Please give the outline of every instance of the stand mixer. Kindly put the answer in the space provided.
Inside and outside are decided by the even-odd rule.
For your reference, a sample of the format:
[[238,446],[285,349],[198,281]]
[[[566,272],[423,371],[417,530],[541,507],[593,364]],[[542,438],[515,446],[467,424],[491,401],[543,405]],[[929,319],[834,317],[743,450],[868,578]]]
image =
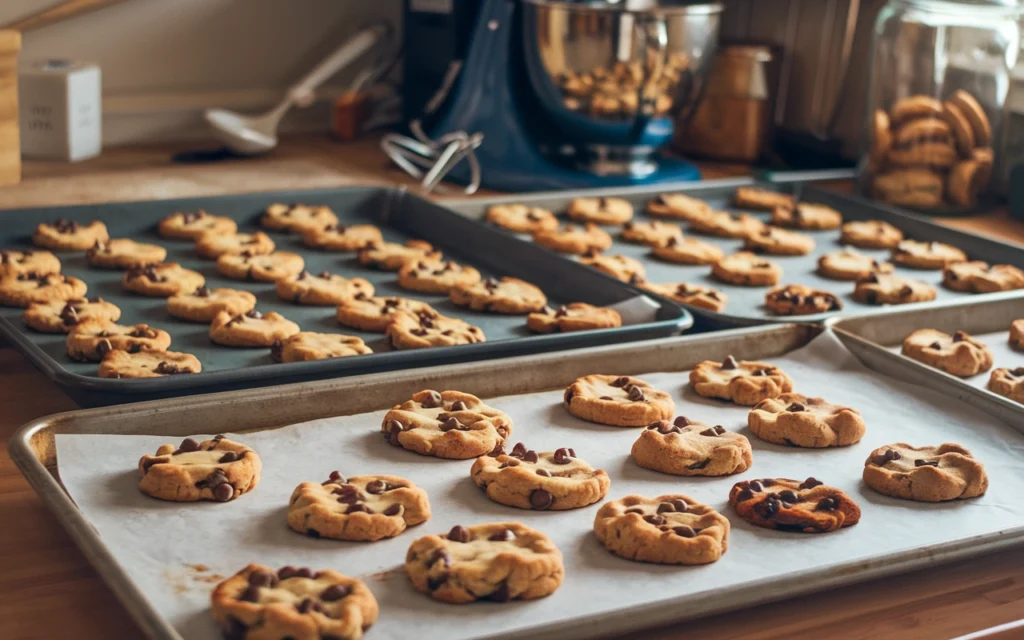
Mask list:
[[[506,191],[531,191],[638,185],[699,179],[700,173],[692,164],[659,151],[672,137],[675,123],[687,118],[699,100],[704,79],[717,45],[721,3],[639,0],[573,2],[544,0],[481,0],[478,5],[463,60],[452,63],[444,83],[410,126],[417,139],[389,136],[383,141],[384,150],[410,173],[416,173],[408,161],[430,171],[426,177],[433,185],[445,176],[463,184],[480,182],[488,188]],[[406,83],[423,81],[412,76],[407,62]],[[406,29],[417,28],[407,13]],[[407,60],[417,52],[406,49]]]

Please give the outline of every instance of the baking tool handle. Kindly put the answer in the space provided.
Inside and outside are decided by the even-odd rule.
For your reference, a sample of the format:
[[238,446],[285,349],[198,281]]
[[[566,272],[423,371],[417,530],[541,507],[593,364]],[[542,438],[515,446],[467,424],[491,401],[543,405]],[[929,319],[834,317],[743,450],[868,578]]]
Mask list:
[[41,28],[73,17],[77,15],[101,9],[110,5],[121,3],[126,0],[71,0],[52,7],[48,8],[5,25],[0,28],[11,29],[23,32]]
[[313,93],[317,87],[341,69],[345,67],[368,51],[382,40],[390,40],[393,30],[388,23],[382,21],[374,23],[358,32],[355,36],[347,40],[333,53],[317,65],[304,77],[289,89],[288,94],[290,99],[301,106],[311,104],[313,97]]

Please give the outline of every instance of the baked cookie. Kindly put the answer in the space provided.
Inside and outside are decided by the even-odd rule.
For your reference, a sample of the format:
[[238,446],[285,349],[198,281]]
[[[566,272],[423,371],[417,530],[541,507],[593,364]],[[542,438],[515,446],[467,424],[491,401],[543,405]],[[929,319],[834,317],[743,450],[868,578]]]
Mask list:
[[138,324],[131,326],[119,325],[109,320],[93,319],[79,323],[68,334],[66,341],[66,349],[68,356],[75,360],[99,362],[110,351],[117,349],[126,351],[132,354],[144,351],[166,351],[171,343],[171,335],[165,331],[143,324]]
[[772,211],[771,224],[783,227],[789,227],[807,230],[826,230],[839,228],[843,222],[841,213],[826,205],[809,203],[797,203],[795,208],[777,207]]
[[2,250],[0,254],[0,279],[24,274],[33,273],[40,275],[56,274],[61,272],[61,262],[51,251],[35,250]]
[[870,158],[876,167],[883,163],[888,152],[891,149],[893,140],[892,136],[890,119],[887,113],[883,110],[876,110],[872,120],[872,133],[870,154]]
[[631,221],[624,224],[620,237],[627,242],[655,247],[662,245],[671,239],[681,240],[683,236],[681,228],[677,225],[657,220],[651,221]]
[[208,232],[199,236],[195,242],[196,251],[200,256],[210,259],[217,259],[224,255],[248,255],[252,256],[269,254],[275,251],[275,242],[264,232],[224,234],[217,232]]
[[296,276],[303,271],[305,264],[301,255],[295,253],[282,251],[276,251],[266,255],[240,254],[228,254],[220,256],[216,262],[217,270],[226,277],[236,280],[271,282],[276,282],[282,279]]
[[771,227],[764,227],[760,230],[747,236],[744,249],[751,251],[777,255],[806,255],[814,249],[815,244],[812,238],[804,234],[784,229]]
[[153,244],[141,243],[125,238],[119,238],[101,242],[97,241],[86,253],[86,259],[90,266],[109,269],[132,269],[162,262],[166,258],[167,252],[165,248]]
[[[890,163],[898,167],[914,168],[919,167],[926,171],[930,169],[943,170],[949,169],[956,163],[958,156],[956,150],[951,142],[925,142],[903,148],[895,147],[889,151],[887,159]],[[941,175],[932,174],[936,178],[941,181]]]
[[488,278],[471,285],[453,288],[448,295],[454,304],[474,310],[506,314],[523,314],[542,311],[547,303],[547,298],[541,289],[530,283],[511,277],[498,278]]
[[752,465],[752,452],[750,444],[746,437],[726,430],[721,426],[711,426],[679,416],[672,421],[662,420],[649,424],[633,445],[631,455],[639,466],[668,474],[686,476],[720,476],[736,474],[747,470]]
[[198,272],[184,268],[176,263],[160,263],[137,268],[129,269],[122,277],[122,286],[125,290],[142,295],[164,298],[195,290],[204,286],[206,278]]
[[720,237],[744,239],[753,234],[761,232],[766,225],[757,218],[745,213],[735,214],[725,211],[714,211],[705,216],[691,220],[689,226],[691,231]]
[[378,605],[372,593],[362,582],[331,570],[313,571],[308,568],[283,567],[276,572],[264,565],[250,564],[236,574],[216,586],[211,597],[211,614],[221,629],[224,638],[239,639],[273,638],[359,640],[367,629],[377,620],[379,613]]
[[26,307],[34,303],[48,303],[57,300],[65,300],[76,299],[84,297],[88,286],[81,280],[77,278],[60,274],[53,274],[41,275],[33,273],[25,273],[0,279],[0,305],[20,307]]
[[689,373],[689,384],[697,394],[705,397],[722,399],[744,406],[753,406],[769,398],[775,398],[793,389],[792,379],[779,368],[762,362],[752,361],[738,361],[730,354],[723,362],[705,361],[698,363]]
[[267,229],[277,231],[293,231],[301,234],[318,229],[322,229],[328,225],[336,225],[339,221],[337,217],[329,207],[323,206],[309,206],[301,204],[290,205],[275,203],[268,206],[260,218],[260,225]]
[[303,482],[292,492],[287,513],[287,523],[292,530],[316,538],[356,541],[374,541],[397,536],[410,527],[426,522],[432,515],[427,493],[406,479],[390,475],[361,475],[346,479],[337,471],[333,471],[324,483]]
[[89,249],[97,243],[106,243],[110,238],[104,222],[94,221],[85,224],[60,218],[51,224],[39,224],[32,236],[32,241],[35,246],[57,251],[84,251]]
[[58,300],[42,303],[34,303],[28,306],[23,314],[23,320],[26,325],[34,330],[46,333],[67,333],[80,323],[89,320],[97,320],[115,322],[120,318],[121,312],[117,306],[100,298],[87,299],[81,298],[68,300]]
[[661,564],[692,565],[710,564],[718,560],[727,549],[730,526],[728,519],[710,507],[682,494],[672,494],[648,498],[634,494],[606,503],[597,511],[593,526],[596,537],[604,547],[614,554],[629,560]]
[[942,116],[942,103],[936,99],[922,95],[914,95],[897,101],[889,111],[893,126],[898,126],[908,121],[920,118],[937,118]]
[[422,455],[461,460],[479,457],[495,450],[510,436],[513,424],[511,417],[504,412],[489,406],[473,395],[457,391],[444,391],[424,390],[413,394],[411,399],[390,409],[383,419],[381,429],[385,439],[391,444]]
[[[876,196],[885,202],[895,205],[916,208],[934,208],[942,203],[944,192],[944,182],[941,175],[926,168],[896,169],[888,173],[876,175],[871,184]],[[924,145],[909,151],[902,151],[898,157],[902,164],[914,164],[938,162],[944,162],[947,168],[955,162],[956,154],[951,145]],[[890,160],[898,150],[892,150],[889,155]]]
[[752,432],[763,440],[776,444],[810,448],[823,448],[850,445],[860,441],[867,428],[858,410],[832,404],[820,398],[812,398],[796,393],[784,393],[776,398],[769,398],[757,404],[748,415],[748,425]]
[[587,421],[607,425],[628,427],[645,426],[659,420],[670,419],[675,411],[674,403],[670,395],[653,387],[646,382],[636,377],[593,374],[579,378],[565,390],[562,401],[570,414]]
[[920,242],[912,240],[903,240],[892,251],[892,260],[901,266],[923,270],[941,269],[951,264],[968,261],[966,254],[958,248],[938,242]]
[[953,137],[950,126],[947,122],[936,117],[914,119],[902,126],[896,131],[894,139],[895,146],[899,148],[906,148],[914,145],[929,144],[949,144],[953,141]]
[[841,490],[825,485],[813,477],[803,481],[781,478],[765,479],[738,482],[730,491],[729,502],[739,516],[748,522],[757,526],[786,532],[820,533],[830,532],[857,524],[861,514],[859,506]]
[[943,269],[943,285],[951,290],[975,293],[989,293],[993,292],[1015,290],[1024,288],[1024,271],[1012,265],[998,265],[990,266],[987,262],[977,261],[969,261],[950,264]]
[[728,298],[724,293],[710,287],[686,283],[670,283],[660,284],[645,282],[638,286],[658,295],[668,298],[679,303],[717,312],[721,312],[726,306]]
[[392,345],[399,350],[463,345],[486,342],[486,338],[482,329],[457,318],[446,317],[436,312],[415,314],[405,311],[397,311],[391,314],[385,331]]
[[942,118],[949,127],[951,135],[956,145],[958,153],[962,156],[969,156],[976,145],[973,129],[963,112],[957,105],[948,101],[942,104]]
[[946,102],[958,108],[970,124],[973,134],[975,145],[979,147],[987,147],[992,145],[992,131],[990,123],[985,111],[976,99],[970,94],[962,90],[957,90]]
[[604,251],[611,247],[613,242],[612,237],[597,225],[589,222],[582,228],[568,223],[562,227],[535,232],[532,240],[539,245],[557,252],[577,255],[584,254],[590,251]]
[[362,250],[368,245],[374,243],[383,243],[383,237],[381,232],[376,226],[368,224],[360,224],[347,226],[339,224],[328,224],[305,232],[303,236],[303,243],[309,247],[324,250],[349,252]]
[[210,323],[220,312],[225,312],[232,316],[242,315],[253,310],[257,301],[255,295],[247,291],[225,288],[209,289],[205,287],[200,287],[189,293],[180,293],[167,299],[167,310],[170,315],[180,319],[195,322]]
[[660,194],[648,203],[646,209],[647,213],[653,216],[684,220],[688,221],[708,215],[712,212],[711,206],[701,199],[683,194]]
[[164,351],[147,351],[131,352],[120,349],[114,349],[105,353],[98,368],[98,376],[102,378],[127,379],[161,377],[169,375],[190,374],[200,373],[202,369],[200,361],[193,355],[188,353]]
[[943,332],[932,329],[922,329],[913,332],[903,340],[902,354],[910,358],[959,377],[969,377],[991,369],[993,362],[993,355],[986,345],[962,331],[956,331],[952,336]]
[[300,332],[271,344],[271,355],[274,362],[284,363],[308,361],[370,354],[374,352],[358,337],[335,334],[308,332]]
[[867,221],[851,221],[842,225],[840,243],[866,249],[886,249],[895,248],[903,239],[903,232],[886,221],[871,220]]
[[552,594],[561,584],[565,574],[561,553],[547,536],[520,523],[505,522],[453,527],[447,534],[425,536],[414,541],[407,551],[405,570],[414,588],[442,602],[463,604],[479,600],[502,602],[537,599]]
[[500,446],[486,456],[479,457],[471,467],[471,477],[474,483],[486,492],[488,498],[500,504],[523,509],[546,510],[568,510],[584,507],[604,498],[610,485],[610,479],[604,470],[594,468],[578,457],[572,448],[560,448],[554,451],[540,452],[529,450],[519,442],[507,455]]
[[513,232],[522,233],[535,233],[540,231],[556,229],[558,225],[558,220],[552,212],[542,208],[529,206],[521,204],[492,205],[487,211],[486,218],[488,222]]
[[751,252],[741,251],[726,257],[714,263],[711,272],[714,277],[726,283],[742,286],[772,286],[777,285],[784,272],[780,266]]
[[362,330],[382,333],[385,332],[393,314],[399,311],[407,312],[412,315],[419,316],[435,317],[439,315],[429,304],[416,300],[398,297],[371,297],[358,294],[340,302],[336,310],[337,321],[344,326]]
[[596,198],[574,198],[569,205],[566,212],[569,218],[575,221],[607,225],[621,225],[631,220],[634,214],[633,206],[626,200],[619,198],[604,197]]
[[671,236],[663,244],[652,247],[652,254],[659,259],[672,263],[692,265],[706,265],[715,263],[723,258],[724,252],[718,246],[693,238],[687,238]]
[[604,307],[598,307],[584,303],[572,303],[556,308],[544,307],[541,311],[528,314],[526,325],[529,329],[537,333],[546,333],[583,331],[612,328],[623,326],[620,314],[614,310]]
[[154,455],[143,455],[138,464],[141,479],[138,486],[141,492],[157,499],[181,502],[210,501],[227,502],[255,489],[260,479],[261,461],[256,452],[247,446],[230,440],[219,434],[212,439],[198,442],[192,438],[185,438],[178,447],[170,444],[161,445]]
[[362,278],[347,278],[325,271],[315,276],[304,270],[296,275],[286,276],[277,280],[275,289],[279,297],[297,304],[325,306],[333,306],[360,295],[366,298],[372,297],[375,291],[374,286],[368,281]]
[[194,240],[208,232],[227,235],[231,235],[237,233],[237,223],[231,218],[211,215],[202,210],[192,212],[177,212],[164,217],[158,224],[158,234],[165,239]]
[[990,391],[1008,398],[1019,403],[1024,404],[1024,367],[1018,367],[1014,369],[999,368],[992,371],[987,387]]
[[842,304],[839,298],[830,292],[816,289],[798,284],[791,284],[773,289],[766,294],[765,305],[772,313],[779,315],[807,315],[842,310]]
[[636,283],[644,281],[646,277],[646,272],[643,263],[636,259],[625,255],[605,255],[595,252],[589,252],[580,258],[581,263],[597,270],[621,281],[629,283]]
[[967,207],[975,207],[978,203],[978,196],[986,187],[991,176],[991,168],[976,160],[970,159],[958,162],[951,168],[946,189],[946,196],[952,204]]
[[882,262],[848,248],[824,255],[819,258],[817,271],[819,275],[832,279],[846,281],[854,281],[868,276],[873,273],[888,274],[894,272],[894,266],[888,262]]
[[1012,322],[1010,327],[1008,340],[1011,347],[1018,350],[1024,350],[1024,319],[1017,319]]
[[254,309],[242,314],[233,315],[227,311],[220,311],[210,323],[209,334],[212,341],[220,345],[238,347],[270,347],[275,341],[282,340],[300,332],[300,326],[275,312],[263,314]]
[[366,245],[358,254],[358,261],[362,265],[382,270],[393,271],[398,271],[408,262],[412,261],[429,262],[436,262],[442,260],[442,253],[425,241],[419,240],[409,240],[404,245],[395,243],[383,242],[372,242]]
[[956,444],[946,443],[939,446],[914,447],[905,443],[895,443],[875,449],[865,461],[863,475],[864,483],[881,494],[904,499],[925,502],[936,502],[977,497],[984,494],[988,486],[988,479],[983,465],[974,458],[968,450]]
[[452,261],[440,262],[417,261],[408,262],[402,266],[398,273],[398,284],[403,288],[408,290],[434,294],[447,294],[455,288],[473,285],[480,282],[482,276],[478,270],[470,266],[464,266]]
[[923,282],[905,279],[891,274],[873,273],[857,281],[853,295],[854,299],[861,303],[877,305],[914,303],[934,300],[937,294],[935,288]]
[[794,205],[794,198],[790,195],[755,187],[740,187],[735,191],[734,202],[737,207],[768,211],[772,211],[778,207],[784,207],[792,209]]

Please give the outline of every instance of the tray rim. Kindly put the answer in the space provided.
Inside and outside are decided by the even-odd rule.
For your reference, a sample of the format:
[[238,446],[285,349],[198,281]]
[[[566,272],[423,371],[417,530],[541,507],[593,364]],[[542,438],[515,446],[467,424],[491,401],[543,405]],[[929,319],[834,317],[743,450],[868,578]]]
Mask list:
[[[666,599],[585,618],[571,618],[550,624],[532,626],[506,633],[485,635],[480,638],[572,638],[623,633],[799,596],[809,592],[933,566],[999,550],[1024,543],[1024,525],[1014,528],[921,547],[912,546],[881,556],[847,562],[823,572],[810,568],[781,580],[766,579],[738,588],[723,588],[699,594]],[[153,607],[112,556],[103,541],[60,484],[35,453],[31,444],[34,437],[49,429],[81,419],[96,421],[109,416],[134,415],[136,420],[166,412],[186,414],[199,408],[240,403],[268,389],[249,389],[196,396],[183,403],[176,399],[157,400],[144,403],[64,412],[30,421],[11,437],[8,452],[24,476],[114,592],[126,610],[147,635],[154,638],[180,640],[181,636]],[[566,353],[545,353],[541,360],[579,357],[644,349],[657,353],[665,344],[726,342],[767,335],[790,335],[806,344],[829,329],[811,324],[787,323],[660,339],[640,343],[597,346]],[[452,367],[437,367],[354,376],[347,381],[373,386],[398,383],[408,379],[429,381],[452,373]],[[501,370],[513,361],[526,362],[530,355],[493,361],[479,361],[454,365],[460,374],[475,375],[485,370]],[[279,393],[303,384],[311,394],[325,394],[343,384],[339,379],[275,386]],[[643,615],[643,628],[634,625],[638,613]],[[868,366],[881,375],[888,374]]]

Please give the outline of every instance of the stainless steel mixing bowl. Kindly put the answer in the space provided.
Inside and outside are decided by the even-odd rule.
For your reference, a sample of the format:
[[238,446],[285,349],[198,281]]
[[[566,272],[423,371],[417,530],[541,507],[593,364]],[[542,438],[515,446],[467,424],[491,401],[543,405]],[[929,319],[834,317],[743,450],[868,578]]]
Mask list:
[[704,80],[717,47],[722,3],[714,2],[699,3],[667,0],[607,0],[576,2],[549,0],[523,0],[523,52],[530,83],[539,103],[566,141],[585,157],[581,160],[602,173],[640,173],[654,171],[650,156],[671,139],[674,124],[690,116],[701,95]]

